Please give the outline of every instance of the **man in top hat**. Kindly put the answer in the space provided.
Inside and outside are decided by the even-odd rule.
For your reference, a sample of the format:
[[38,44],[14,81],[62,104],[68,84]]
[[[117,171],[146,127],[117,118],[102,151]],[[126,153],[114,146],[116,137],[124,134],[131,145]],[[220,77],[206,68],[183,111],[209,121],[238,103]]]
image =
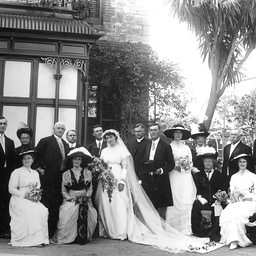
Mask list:
[[33,136],[33,130],[28,126],[24,123],[21,123],[21,126],[18,128],[16,133],[22,145],[16,148],[15,149],[17,156],[15,166],[15,168],[18,168],[22,166],[22,162],[20,156],[19,158],[19,154],[23,152],[34,148],[31,144],[31,140]]
[[59,207],[63,200],[61,192],[61,188],[62,174],[65,170],[64,162],[66,157],[70,150],[68,145],[62,138],[65,131],[65,126],[62,122],[58,122],[54,124],[53,131],[53,135],[41,139],[36,147],[38,157],[35,165],[40,175],[42,185],[43,193],[41,202],[48,208],[49,212],[48,227],[49,225],[49,237],[51,238],[56,228],[57,223],[59,215]]
[[[203,147],[198,150],[197,160],[199,172],[193,174],[194,181],[197,188],[197,199],[194,203],[192,211],[192,230],[194,235],[201,237],[209,236],[212,240],[219,241],[220,237],[219,231],[219,219],[220,211],[218,212],[219,209],[214,209],[213,205],[216,199],[213,197],[217,191],[224,191],[225,188],[222,176],[217,164],[217,158],[218,154],[213,147]],[[201,222],[203,217],[202,211],[210,211],[209,216],[208,223]]]
[[141,123],[139,123],[134,126],[134,131],[136,139],[131,141],[131,142],[128,147],[129,150],[133,158],[135,170],[137,176],[140,180],[141,173],[143,170],[143,156],[145,152],[146,148],[150,143],[150,141],[146,138],[145,137],[145,128],[143,124]]
[[[228,191],[230,179],[232,175],[238,171],[237,167],[232,160],[232,159],[241,154],[253,155],[252,154],[252,149],[248,145],[244,144],[240,141],[241,134],[241,130],[239,129],[232,129],[230,133],[230,139],[231,143],[225,146],[223,150],[223,163],[222,172],[223,178],[225,182],[225,187],[226,191]],[[248,165],[247,169],[254,173],[255,173],[254,164],[252,163],[248,163]]]
[[7,120],[4,116],[0,116],[0,238],[10,238],[10,228],[9,224],[10,220],[9,209],[9,205],[10,195],[8,191],[8,184],[11,173],[14,169],[14,165],[16,157],[15,149],[13,140],[12,140],[5,135],[5,133],[7,126]]
[[66,139],[67,139],[70,150],[72,150],[72,149],[81,147],[81,145],[77,143],[77,132],[74,130],[70,130],[68,131],[67,131],[66,135]]
[[192,147],[191,148],[192,155],[193,165],[197,167],[196,157],[197,155],[198,150],[202,147],[205,147],[206,145],[206,139],[209,135],[210,134],[203,123],[199,123],[198,126],[194,127],[192,127],[191,138],[194,139],[195,145],[196,146]]
[[101,125],[95,125],[93,128],[93,136],[95,137],[95,141],[92,143],[88,145],[88,149],[90,153],[94,156],[99,157],[103,148],[107,147],[107,144],[105,140],[104,141],[102,136],[103,134],[103,130]]
[[160,138],[161,133],[159,124],[154,123],[150,125],[149,129],[149,133],[152,140],[147,146],[143,159],[144,161],[144,169],[140,176],[142,181],[142,185],[147,194],[161,217],[165,219],[166,208],[173,205],[172,195],[171,190],[169,179],[169,172],[173,169],[175,165],[173,156],[171,146],[166,143],[162,140]]

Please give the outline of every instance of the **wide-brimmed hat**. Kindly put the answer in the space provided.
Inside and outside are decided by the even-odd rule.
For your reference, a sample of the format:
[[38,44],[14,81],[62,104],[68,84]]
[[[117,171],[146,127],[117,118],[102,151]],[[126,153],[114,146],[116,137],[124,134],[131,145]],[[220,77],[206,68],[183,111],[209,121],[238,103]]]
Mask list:
[[210,134],[203,123],[199,123],[198,125],[192,127],[192,124],[191,126],[192,128],[191,133],[191,137],[192,139],[196,139],[199,136],[208,137]]
[[202,159],[210,158],[216,160],[217,160],[218,154],[215,149],[216,148],[205,146],[207,147],[202,147],[198,148],[196,161],[199,161],[197,162],[204,160]]
[[66,161],[66,168],[71,168],[73,166],[72,159],[75,157],[81,157],[82,159],[81,167],[85,167],[85,165],[91,162],[93,158],[90,152],[84,147],[80,147],[72,150],[68,153]]
[[32,155],[34,158],[37,152],[35,151],[37,150],[31,149],[27,149],[25,150],[21,152],[20,152],[18,156],[20,157],[24,157],[22,156],[29,154],[27,155]]
[[237,161],[242,158],[246,159],[247,160],[252,161],[253,160],[253,156],[249,154],[241,153],[243,154],[240,154],[232,158],[231,161]]
[[16,133],[18,138],[20,139],[21,135],[21,134],[25,133],[29,134],[29,135],[32,139],[33,135],[33,130],[28,126],[24,123],[21,123],[21,124],[17,130],[17,131]]
[[175,124],[177,125],[173,125],[172,128],[165,130],[164,133],[167,137],[174,139],[173,135],[175,131],[182,131],[182,138],[180,139],[185,140],[186,140],[190,138],[191,134],[189,130],[185,129],[185,127],[184,126],[180,124]]

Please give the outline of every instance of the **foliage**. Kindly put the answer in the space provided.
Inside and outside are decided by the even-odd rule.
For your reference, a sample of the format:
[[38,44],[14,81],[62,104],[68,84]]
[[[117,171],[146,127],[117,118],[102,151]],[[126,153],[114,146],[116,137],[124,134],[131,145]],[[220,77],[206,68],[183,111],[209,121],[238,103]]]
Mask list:
[[224,95],[220,100],[217,106],[216,110],[222,120],[226,119],[226,127],[224,128],[229,128],[233,125],[235,124],[240,127],[249,126],[249,127],[253,127],[255,126],[256,110],[256,106],[255,101],[256,89],[249,94],[246,94],[240,97],[236,95],[233,94],[229,95]]
[[[170,62],[160,60],[150,47],[141,44],[125,43],[114,44],[105,42],[94,46],[91,50],[90,57],[90,75],[92,80],[100,82],[109,81],[109,85],[117,91],[115,95],[116,99],[111,100],[117,100],[122,108],[119,121],[123,124],[123,129],[129,131],[133,122],[148,122],[148,110],[152,105],[157,104],[159,113],[165,109],[176,109],[176,113],[186,112],[186,105],[183,98],[178,93],[184,86],[182,79],[178,72],[178,67],[174,64]],[[162,116],[158,113],[157,117]]]
[[196,0],[192,1],[172,0],[165,0],[169,5],[172,12],[177,15],[179,20],[187,23],[189,28],[194,31],[198,39],[203,61],[207,59],[212,76],[211,92],[210,97],[206,111],[206,117],[205,124],[209,129],[212,119],[218,100],[223,94],[227,86],[231,86],[240,81],[243,77],[241,70],[242,66],[255,47],[256,38],[255,33],[256,1],[238,0]]

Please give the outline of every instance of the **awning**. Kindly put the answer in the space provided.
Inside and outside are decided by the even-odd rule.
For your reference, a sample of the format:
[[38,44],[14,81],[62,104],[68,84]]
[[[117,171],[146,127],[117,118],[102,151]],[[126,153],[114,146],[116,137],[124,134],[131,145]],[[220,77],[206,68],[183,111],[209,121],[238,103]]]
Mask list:
[[87,23],[85,21],[68,19],[61,19],[45,17],[27,16],[23,15],[7,14],[0,14],[0,28],[13,29],[20,29],[37,31],[54,32],[62,33],[81,34],[95,34],[91,26]]

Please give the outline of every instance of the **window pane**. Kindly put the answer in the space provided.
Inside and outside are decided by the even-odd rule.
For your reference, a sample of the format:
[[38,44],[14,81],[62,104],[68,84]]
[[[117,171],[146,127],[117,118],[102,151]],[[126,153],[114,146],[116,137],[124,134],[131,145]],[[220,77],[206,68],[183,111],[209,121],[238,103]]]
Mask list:
[[36,129],[35,136],[36,134],[35,141],[35,145],[37,145],[37,144],[41,138],[49,136],[53,134],[54,116],[54,108],[50,107],[37,107],[37,114],[36,125]]
[[71,99],[76,100],[77,98],[77,70],[72,68],[67,68],[69,69],[64,69],[61,71],[62,77],[60,81],[60,99]]
[[55,73],[55,71],[47,66],[43,63],[39,63],[38,78],[38,98],[48,98],[52,99],[55,98],[55,81],[53,77],[53,76]]
[[28,107],[14,106],[4,106],[3,109],[3,116],[5,116],[8,122],[8,125],[6,131],[6,135],[11,138],[14,142],[16,147],[20,146],[20,142],[16,134],[18,127],[20,127],[21,123],[22,122],[26,124],[27,124],[28,118]]
[[4,96],[21,97],[29,97],[30,89],[31,66],[31,62],[11,61],[6,61],[5,63],[4,80]]
[[[76,130],[76,109],[74,108],[60,108],[59,111],[59,121],[63,122],[65,125],[66,129],[65,133],[70,130]],[[66,134],[64,134],[63,139],[67,140],[66,139]]]

